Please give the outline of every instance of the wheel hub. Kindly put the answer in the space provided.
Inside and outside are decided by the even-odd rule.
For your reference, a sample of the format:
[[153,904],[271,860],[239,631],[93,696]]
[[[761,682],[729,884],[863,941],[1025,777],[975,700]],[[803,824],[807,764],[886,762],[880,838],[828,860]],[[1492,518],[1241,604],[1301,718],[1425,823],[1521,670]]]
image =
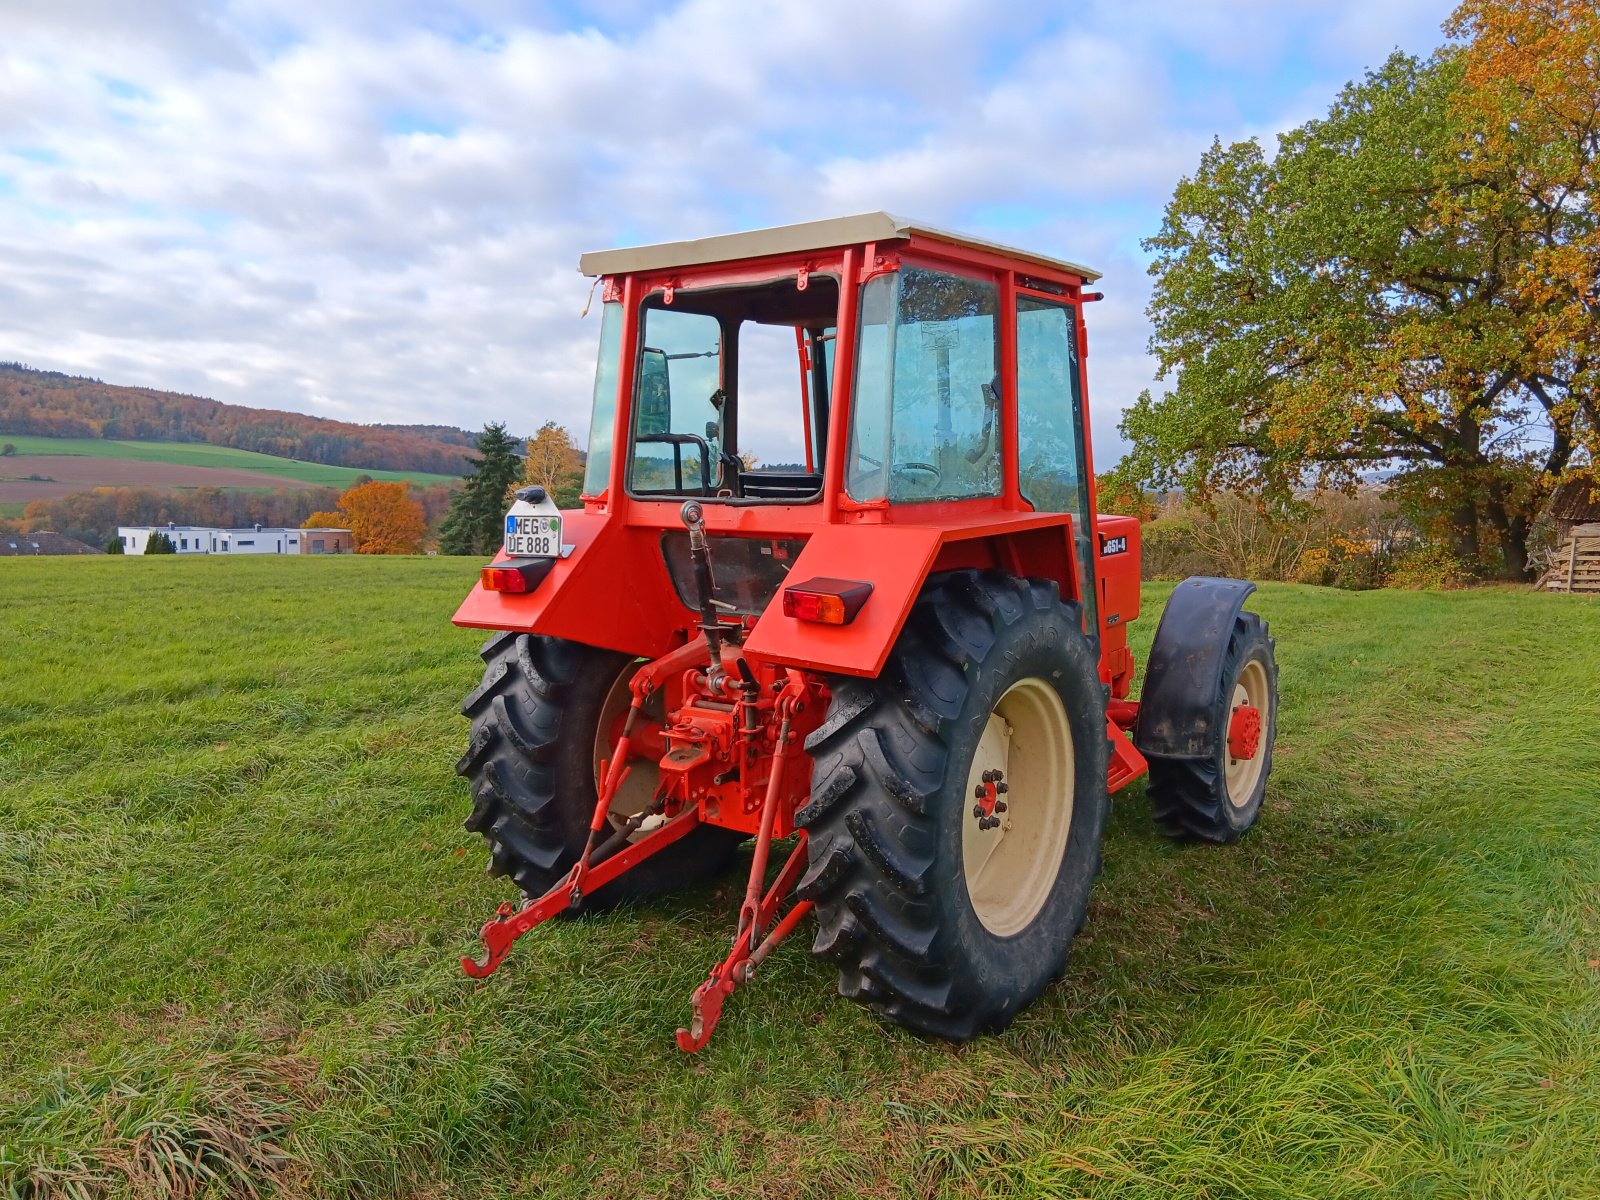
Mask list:
[[1229,755],[1234,761],[1253,759],[1258,749],[1262,724],[1260,710],[1249,704],[1242,704],[1233,710],[1230,720],[1227,739]]
[[1223,765],[1228,801],[1237,808],[1248,804],[1261,777],[1267,756],[1267,733],[1265,716],[1270,702],[1270,681],[1262,661],[1251,660],[1244,665],[1235,681],[1230,702],[1226,740],[1227,762]]
[[977,802],[972,811],[980,830],[996,829],[1001,823],[998,815],[1008,812],[1008,803],[998,797],[1009,793],[1009,785],[1004,782],[1003,770],[993,769],[982,772],[982,781],[975,787],[974,796]]
[[[620,673],[603,702],[596,726],[593,757],[597,788],[605,775],[609,758],[620,738],[632,697],[630,683],[637,670],[634,666]],[[629,819],[650,805],[660,782],[658,763],[659,751],[653,756],[648,752],[630,757],[629,772],[624,779],[608,815],[609,826],[614,830],[621,829]],[[644,727],[636,731],[635,740],[641,746],[649,745],[659,725],[662,709],[661,700],[659,694],[651,698],[642,714]],[[636,841],[665,822],[650,816],[630,840]]]
[[962,856],[967,893],[976,917],[993,934],[1010,937],[1026,928],[1046,905],[1059,876],[1071,826],[1074,796],[1075,754],[1064,705],[1055,687],[1041,678],[1026,678],[1011,686],[999,699],[982,730],[969,769],[967,788],[973,799],[971,820],[962,823]]

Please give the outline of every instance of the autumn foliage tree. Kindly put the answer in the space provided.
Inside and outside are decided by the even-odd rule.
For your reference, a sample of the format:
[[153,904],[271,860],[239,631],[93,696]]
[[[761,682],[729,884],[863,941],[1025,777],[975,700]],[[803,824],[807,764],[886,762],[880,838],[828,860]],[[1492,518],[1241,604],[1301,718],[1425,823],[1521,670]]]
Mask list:
[[1540,403],[1552,432],[1551,466],[1559,471],[1561,458],[1591,470],[1600,456],[1600,197],[1600,6],[1592,0],[1465,0],[1446,24],[1446,31],[1465,41],[1460,54],[1462,84],[1454,100],[1457,155],[1468,165],[1468,185],[1443,205],[1445,217],[1460,226],[1483,222],[1485,215],[1509,209],[1521,216],[1523,253],[1506,262],[1505,287],[1510,301],[1527,314],[1517,351],[1518,371]]
[[547,421],[527,442],[527,454],[524,478],[526,482],[541,486],[560,509],[569,509],[579,507],[583,478],[583,463],[569,431],[555,421]]
[[1096,476],[1096,499],[1098,512],[1134,516],[1142,522],[1154,519],[1157,513],[1156,505],[1149,495],[1140,487],[1125,476],[1113,471],[1107,471]]
[[[1594,5],[1561,0],[1468,0],[1453,26],[1472,40],[1422,60],[1400,54],[1343,91],[1326,116],[1285,134],[1270,157],[1256,141],[1210,147],[1194,176],[1180,182],[1153,239],[1152,349],[1174,388],[1164,397],[1141,396],[1122,424],[1133,448],[1121,470],[1133,482],[1205,495],[1234,487],[1286,505],[1307,484],[1352,486],[1371,470],[1391,472],[1396,493],[1447,535],[1455,553],[1513,576],[1525,575],[1530,524],[1552,482],[1570,469],[1594,427],[1594,373],[1600,333],[1595,321],[1592,182],[1595,92]],[[1508,77],[1504,46],[1520,36],[1540,52],[1568,57]],[[1557,103],[1558,81],[1573,74],[1580,78],[1569,101]],[[1516,14],[1538,35],[1506,33]]]
[[426,528],[422,505],[408,496],[408,485],[403,482],[370,482],[349,489],[339,497],[339,515],[343,519],[335,527],[349,527],[356,552],[366,554],[415,554],[421,551]]

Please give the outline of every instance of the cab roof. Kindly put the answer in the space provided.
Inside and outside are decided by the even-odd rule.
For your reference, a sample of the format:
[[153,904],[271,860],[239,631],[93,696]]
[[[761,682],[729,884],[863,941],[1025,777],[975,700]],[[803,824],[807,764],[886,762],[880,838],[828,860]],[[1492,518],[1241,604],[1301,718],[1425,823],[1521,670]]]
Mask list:
[[977,238],[942,230],[930,225],[879,211],[764,229],[654,245],[590,252],[580,256],[579,271],[586,276],[619,275],[833,248],[866,243],[883,243],[920,236],[983,250],[1080,276],[1088,284],[1100,278],[1101,273],[1085,266]]

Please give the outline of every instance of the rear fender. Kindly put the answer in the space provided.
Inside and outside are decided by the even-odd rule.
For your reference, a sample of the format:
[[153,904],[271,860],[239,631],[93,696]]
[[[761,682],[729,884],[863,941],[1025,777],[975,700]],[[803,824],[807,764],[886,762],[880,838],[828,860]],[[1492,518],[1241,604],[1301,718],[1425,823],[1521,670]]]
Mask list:
[[456,625],[548,635],[651,658],[684,641],[697,620],[674,593],[659,551],[659,531],[626,526],[613,517],[576,511],[564,513],[563,537],[574,549],[555,563],[549,575],[529,594],[492,592],[477,583],[452,618]]
[[819,527],[796,559],[787,578],[797,583],[818,577],[870,582],[874,590],[852,623],[838,626],[799,621],[782,613],[781,592],[760,616],[744,646],[749,655],[769,662],[833,674],[873,677],[879,674],[942,544],[940,531],[930,527],[888,525],[872,527],[830,525]]
[[1163,612],[1149,656],[1133,740],[1143,755],[1171,758],[1207,758],[1216,751],[1216,731],[1212,728],[1215,698],[1233,624],[1256,585],[1245,581],[1208,577],[1190,577],[1175,588]]
[[1064,596],[1077,595],[1069,516],[1061,514],[972,512],[958,508],[939,525],[828,525],[820,527],[801,552],[787,577],[796,584],[818,577],[870,582],[874,590],[851,625],[838,626],[804,622],[783,614],[781,599],[776,599],[760,617],[745,645],[750,655],[769,662],[828,673],[874,678],[880,674],[930,572],[965,567],[1002,570],[1018,576],[1056,580]]

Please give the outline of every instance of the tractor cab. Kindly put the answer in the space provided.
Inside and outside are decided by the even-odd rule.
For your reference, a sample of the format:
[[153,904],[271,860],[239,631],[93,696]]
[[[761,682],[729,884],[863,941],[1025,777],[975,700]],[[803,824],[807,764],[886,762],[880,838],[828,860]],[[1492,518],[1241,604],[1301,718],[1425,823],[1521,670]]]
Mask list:
[[560,512],[538,487],[523,488],[507,517],[504,548],[456,613],[456,624],[489,629],[483,682],[462,705],[473,729],[458,771],[473,789],[468,825],[488,840],[491,873],[509,878],[525,896],[483,924],[484,957],[462,963],[477,978],[494,971],[517,938],[561,911],[665,893],[724,869],[743,841],[755,843],[732,948],[697,992],[679,1046],[701,1049],[726,999],[803,919],[816,916],[815,951],[838,966],[840,990],[923,1032],[958,1038],[1002,1027],[1057,974],[1085,910],[1110,793],[1147,774],[1158,821],[1172,835],[1231,841],[1255,820],[1270,763],[1277,675],[1264,622],[1241,608],[1250,584],[1190,579],[1168,601],[1138,701],[1125,626],[1139,614],[1138,520],[1096,513],[1086,397],[1085,310],[1097,273],[1072,263],[874,213],[747,233],[583,255],[579,267],[604,289],[582,509]]
[[[1100,297],[1083,289],[1100,276],[1088,267],[945,232],[881,212],[685,242],[584,254],[579,267],[603,287],[597,362],[581,513],[565,522],[571,531],[601,523],[655,531],[670,598],[629,573],[652,630],[676,599],[688,631],[694,605],[682,582],[688,576],[687,539],[678,514],[685,499],[701,502],[721,585],[742,616],[761,617],[795,567],[838,577],[839,527],[890,526],[923,534],[893,540],[929,562],[909,563],[895,602],[903,615],[928,568],[1003,565],[1020,557],[1078,599],[1090,624],[1111,646],[1119,675],[1132,676],[1120,626],[1137,616],[1137,521],[1115,516],[1093,522],[1093,477],[1087,425],[1083,306]],[[508,603],[495,592],[524,582],[501,565],[458,613],[458,623],[502,628],[513,611],[528,625],[567,631],[566,610],[588,614],[603,597],[572,591],[581,564],[554,562],[553,580]],[[815,641],[774,620],[757,635],[757,645],[806,661]],[[621,620],[606,644],[643,654],[659,643],[629,636],[642,626]],[[847,672],[859,645],[819,660]],[[874,632],[884,653],[899,624],[892,618]],[[508,536],[507,557],[522,559],[527,542]],[[580,553],[589,539],[564,542]]]

